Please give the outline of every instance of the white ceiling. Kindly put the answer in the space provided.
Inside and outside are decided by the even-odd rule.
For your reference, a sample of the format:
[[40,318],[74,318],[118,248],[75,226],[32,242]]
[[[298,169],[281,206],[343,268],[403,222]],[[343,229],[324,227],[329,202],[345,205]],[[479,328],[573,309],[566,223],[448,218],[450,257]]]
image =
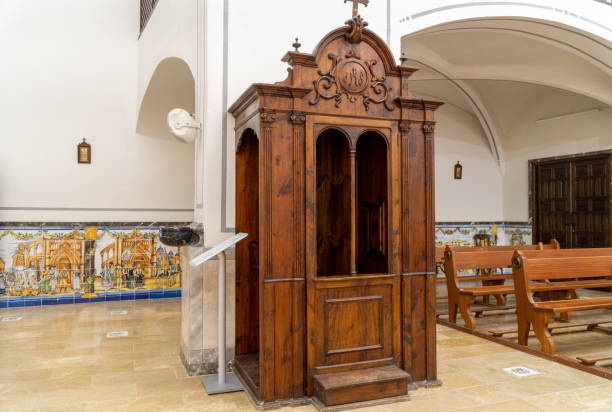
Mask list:
[[520,123],[597,108],[612,106],[612,43],[569,27],[554,25],[548,22],[515,18],[492,18],[461,21],[437,26],[402,38],[402,51],[409,60],[406,64],[422,68],[411,79],[411,88],[416,94],[444,101],[471,113],[479,119],[490,142],[493,154],[499,160],[503,154],[499,152],[503,138]]

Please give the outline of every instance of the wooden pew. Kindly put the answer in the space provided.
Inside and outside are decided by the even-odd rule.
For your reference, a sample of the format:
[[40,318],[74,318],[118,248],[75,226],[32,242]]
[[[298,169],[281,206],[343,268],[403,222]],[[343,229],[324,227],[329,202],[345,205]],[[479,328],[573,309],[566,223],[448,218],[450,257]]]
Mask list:
[[[547,287],[572,289],[592,287],[607,287],[612,286],[612,248],[605,249],[579,249],[559,251],[546,251],[540,255],[517,250],[513,257],[513,275],[516,292],[517,310],[518,336],[519,343],[526,346],[531,325],[545,353],[556,354],[556,348],[550,332],[548,326],[553,321],[556,314],[599,309],[612,309],[612,296],[584,299],[575,299],[535,302],[533,298],[533,292],[543,290]],[[568,253],[573,255],[568,257]]]
[[[511,274],[491,274],[489,269],[512,267],[512,257],[515,250],[557,250],[559,243],[554,239],[550,244],[545,245],[541,244],[535,245],[480,247],[455,247],[447,246],[445,250],[445,274],[447,286],[449,321],[456,322],[457,311],[461,310],[466,326],[471,329],[475,329],[475,320],[471,313],[470,307],[477,296],[487,297],[493,295],[496,299],[499,307],[505,305],[504,294],[512,294],[514,290],[512,285],[503,285],[504,279],[513,279]],[[458,276],[458,271],[466,269],[484,269],[484,274],[476,276]],[[476,281],[482,281],[484,285],[473,287],[461,287],[459,283],[467,280]],[[461,293],[467,291],[465,295]]]
[[[525,250],[537,250],[560,249],[560,243],[555,239],[551,239],[551,243],[547,244],[539,243],[535,245],[500,246],[453,246],[449,245],[435,248],[435,260],[436,266],[440,266],[444,269],[444,261],[446,248],[450,247],[454,250],[463,252],[480,251],[504,251]],[[483,280],[481,275],[476,275],[472,276],[459,276],[459,282],[474,281],[479,281]],[[512,279],[512,277],[509,273],[508,275],[500,275],[499,279]],[[447,279],[443,278],[437,278],[436,283],[445,283]]]

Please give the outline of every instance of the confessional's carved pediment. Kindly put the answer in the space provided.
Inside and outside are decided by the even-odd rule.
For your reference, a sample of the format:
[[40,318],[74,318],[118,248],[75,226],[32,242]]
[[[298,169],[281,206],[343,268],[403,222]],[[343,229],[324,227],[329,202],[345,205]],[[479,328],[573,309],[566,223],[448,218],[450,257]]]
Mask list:
[[328,71],[318,70],[319,78],[313,81],[315,97],[310,101],[310,105],[317,105],[321,99],[335,99],[335,107],[340,107],[345,97],[350,103],[357,103],[360,99],[368,112],[371,103],[384,104],[388,111],[394,111],[394,106],[390,103],[389,98],[392,88],[386,84],[386,76],[377,74],[375,69],[377,65],[382,66],[377,59],[363,59],[354,50],[350,50],[343,56],[338,56],[333,53],[327,54],[332,63]]
[[392,74],[396,76],[400,74],[392,55],[384,42],[372,32],[364,29],[368,25],[360,16],[356,16],[346,22],[347,26],[335,30],[328,34],[319,44],[313,54],[318,65],[317,78],[313,80],[313,96],[310,101],[310,105],[316,105],[322,100],[335,100],[335,107],[339,108],[346,104],[362,104],[368,112],[372,104],[383,105],[388,111],[392,111],[396,108],[392,102],[393,81],[388,75]]

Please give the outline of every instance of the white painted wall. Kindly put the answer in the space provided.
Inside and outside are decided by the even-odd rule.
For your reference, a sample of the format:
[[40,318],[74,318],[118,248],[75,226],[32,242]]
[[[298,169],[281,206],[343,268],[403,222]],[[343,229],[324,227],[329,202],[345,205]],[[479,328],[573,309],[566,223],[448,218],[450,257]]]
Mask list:
[[[139,0],[56,0],[1,0],[0,5],[0,48],[3,58],[0,67],[0,119],[2,126],[0,143],[0,220],[9,221],[191,221],[193,214],[193,147],[171,141],[135,134],[138,109],[138,56]],[[84,136],[92,146],[92,165],[79,165],[76,161],[76,146]],[[15,210],[6,208],[32,208],[46,208],[54,210]]]
[[[435,153],[435,182],[436,222],[503,221],[502,198],[502,177],[499,168],[490,151],[488,143],[479,122],[474,115],[450,104],[445,104],[436,111]],[[454,167],[458,160],[463,166],[463,179],[454,180]]]
[[601,110],[568,116],[557,119],[540,122],[533,116],[528,117],[504,138],[503,143],[505,159],[505,171],[503,179],[503,209],[504,219],[510,221],[528,221],[528,185],[529,181],[528,170],[528,160],[533,159],[603,150],[612,148],[612,108],[608,107]]

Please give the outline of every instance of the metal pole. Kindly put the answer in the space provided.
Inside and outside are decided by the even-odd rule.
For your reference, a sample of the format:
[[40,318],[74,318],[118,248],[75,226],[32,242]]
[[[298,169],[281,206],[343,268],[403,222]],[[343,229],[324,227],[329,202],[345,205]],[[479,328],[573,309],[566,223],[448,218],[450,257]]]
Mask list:
[[226,256],[225,251],[218,254],[219,262],[219,293],[218,338],[218,377],[219,387],[225,384],[226,373],[225,369],[226,359],[226,309]]

